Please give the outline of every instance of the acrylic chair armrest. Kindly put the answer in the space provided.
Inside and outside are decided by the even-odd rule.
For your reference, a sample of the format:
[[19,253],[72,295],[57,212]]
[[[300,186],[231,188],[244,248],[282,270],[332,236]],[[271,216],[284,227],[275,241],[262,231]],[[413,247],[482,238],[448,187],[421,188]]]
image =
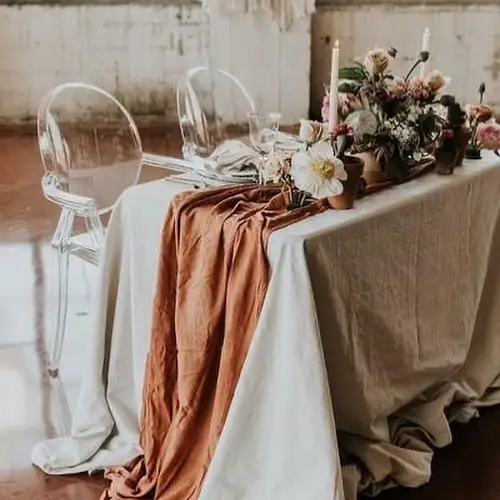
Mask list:
[[97,207],[94,199],[86,196],[78,195],[61,190],[59,181],[56,175],[47,172],[42,179],[42,187],[45,197],[51,201],[76,213],[81,216],[86,216],[97,213]]
[[192,170],[192,164],[188,161],[178,158],[167,156],[149,153],[143,153],[142,160],[142,164],[148,166],[163,168],[173,171],[184,172]]

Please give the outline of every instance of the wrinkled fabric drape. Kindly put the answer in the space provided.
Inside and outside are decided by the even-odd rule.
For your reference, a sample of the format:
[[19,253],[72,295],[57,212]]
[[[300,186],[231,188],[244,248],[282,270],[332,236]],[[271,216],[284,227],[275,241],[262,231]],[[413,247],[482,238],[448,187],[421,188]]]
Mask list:
[[278,186],[243,185],[217,188],[207,191],[181,193],[173,201],[168,212],[163,232],[153,317],[152,335],[145,377],[141,426],[141,447],[144,454],[124,466],[107,471],[106,477],[112,482],[103,499],[153,498],[157,500],[186,500],[196,498],[216,447],[258,319],[269,281],[269,270],[266,252],[267,241],[271,232],[329,207],[325,201],[317,201],[309,206],[289,211]]

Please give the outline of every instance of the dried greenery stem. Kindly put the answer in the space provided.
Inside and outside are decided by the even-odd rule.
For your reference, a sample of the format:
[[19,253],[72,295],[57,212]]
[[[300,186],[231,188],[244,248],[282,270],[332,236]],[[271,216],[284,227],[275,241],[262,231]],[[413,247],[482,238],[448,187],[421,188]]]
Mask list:
[[485,91],[486,91],[486,86],[484,82],[483,81],[480,85],[479,90],[480,98],[479,103],[482,104],[483,104]]
[[405,81],[408,81],[411,76],[418,66],[428,60],[430,55],[428,51],[422,51],[421,53],[420,51],[418,58],[410,69],[408,73],[405,78]]
[[[479,150],[479,145],[477,136],[477,132],[479,123],[480,116],[478,115],[470,120],[470,124],[472,135],[471,139],[470,144],[471,149],[475,150]],[[479,98],[479,105],[483,105],[484,101],[484,97],[486,90],[486,86],[483,81],[478,88]]]
[[294,181],[290,174],[283,174],[281,178],[282,191],[288,202],[288,209],[291,210],[308,205],[311,202],[310,198],[306,192],[300,190],[295,186]]

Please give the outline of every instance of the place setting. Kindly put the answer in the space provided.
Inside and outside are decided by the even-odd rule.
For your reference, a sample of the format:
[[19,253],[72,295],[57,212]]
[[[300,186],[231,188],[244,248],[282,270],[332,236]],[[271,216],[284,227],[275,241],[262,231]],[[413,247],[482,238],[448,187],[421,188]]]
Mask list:
[[227,184],[264,183],[263,173],[270,158],[278,155],[283,156],[288,151],[297,150],[300,146],[300,139],[289,134],[280,133],[281,114],[277,113],[263,114],[254,112],[248,114],[248,136],[225,140],[219,145],[207,156],[203,157],[196,153],[196,145],[189,147],[190,153],[186,158],[185,168],[189,172],[165,179],[174,182],[180,182],[190,184],[192,180],[197,188]]

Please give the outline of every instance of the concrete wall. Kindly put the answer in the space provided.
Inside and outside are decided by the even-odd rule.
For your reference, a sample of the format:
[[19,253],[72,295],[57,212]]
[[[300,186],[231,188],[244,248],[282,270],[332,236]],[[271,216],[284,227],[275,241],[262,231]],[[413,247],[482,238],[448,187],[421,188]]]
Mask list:
[[327,6],[320,8],[313,18],[312,35],[311,111],[318,111],[323,94],[324,83],[329,81],[329,73],[331,53],[331,40],[339,38],[341,46],[341,60],[343,64],[356,57],[363,57],[370,48],[380,46],[388,48],[394,46],[400,51],[395,66],[402,73],[408,70],[421,46],[422,33],[426,26],[432,31],[430,69],[439,69],[452,80],[449,90],[464,101],[477,100],[477,88],[482,80],[487,84],[487,101],[500,105],[500,5],[463,5],[462,0],[454,2],[450,5],[437,5],[394,7],[394,3],[402,6],[407,0],[397,2],[391,1],[376,5]]
[[[119,97],[135,116],[167,114],[168,120],[176,120],[175,101],[176,82],[184,70],[203,63],[202,8],[195,5],[172,5],[168,6],[131,4],[125,5],[38,6],[34,5],[0,6],[0,43],[2,55],[0,59],[0,120],[4,123],[22,122],[35,116],[39,100],[51,88],[65,81],[83,81],[102,87]],[[309,105],[310,38],[310,20],[299,21],[289,32],[281,32],[277,26],[266,18],[235,17],[216,20],[211,27],[211,54],[215,65],[232,72],[241,79],[255,99],[259,108],[266,111],[282,111],[285,123],[293,123],[307,113]]]

